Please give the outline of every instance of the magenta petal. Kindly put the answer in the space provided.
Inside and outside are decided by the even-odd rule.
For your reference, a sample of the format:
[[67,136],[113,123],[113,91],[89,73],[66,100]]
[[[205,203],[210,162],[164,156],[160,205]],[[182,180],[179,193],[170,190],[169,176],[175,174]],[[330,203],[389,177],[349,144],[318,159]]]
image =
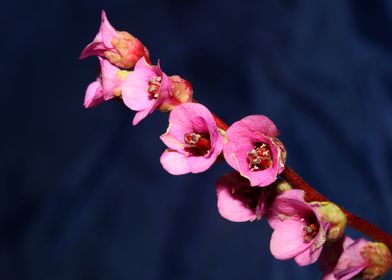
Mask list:
[[108,100],[114,97],[113,93],[116,89],[121,87],[122,83],[118,74],[120,70],[120,69],[113,65],[107,60],[100,57],[98,57],[99,61],[100,61],[101,71],[101,82],[103,90],[103,96],[105,100]]
[[111,25],[107,19],[106,14],[102,9],[100,30],[99,31],[92,42],[85,47],[80,56],[80,60],[89,56],[96,55],[103,56],[104,52],[113,48],[111,42],[114,37],[117,37],[117,32]]
[[99,35],[97,39],[99,40],[100,39],[106,47],[111,48],[113,47],[111,42],[113,38],[117,36],[117,32],[110,23],[107,18],[106,13],[103,9],[102,11],[101,16],[101,23]]
[[[278,174],[283,171],[285,156],[284,146],[274,137],[278,135],[278,131],[276,127],[270,119],[261,115],[252,115],[244,118],[230,126],[226,132],[227,141],[223,150],[225,158],[228,164],[236,170],[240,172],[242,176],[248,178],[252,186],[259,186],[263,187],[273,183],[276,179]],[[251,170],[249,164],[248,153],[260,143],[263,143],[267,145],[271,153],[272,165],[263,170]]]
[[323,280],[337,280],[334,275],[333,272],[328,272],[330,273],[323,274],[322,279]]
[[217,197],[218,201],[217,202],[218,209],[221,216],[231,221],[236,222],[242,222],[249,221],[253,220],[257,218],[256,213],[252,210],[246,207],[242,201],[233,196],[231,187],[225,184],[219,183],[219,180],[216,187]]
[[179,141],[175,138],[166,133],[166,134],[161,135],[160,138],[162,141],[168,148],[176,150],[183,150],[186,145],[183,143]]
[[296,256],[295,259],[296,263],[301,266],[304,266],[309,265],[315,263],[318,259],[322,251],[322,248],[324,247],[321,246],[314,251],[310,248],[309,248],[302,253]]
[[[266,207],[266,199],[263,192],[262,192],[249,186],[249,181],[242,177],[236,172],[230,172],[219,178],[216,183],[217,203],[219,213],[225,218],[231,221],[236,222],[252,221],[256,219],[260,219],[264,214]],[[256,208],[252,205],[256,200],[257,202]]]
[[190,171],[185,155],[173,150],[169,149],[165,150],[161,156],[160,161],[165,170],[169,172],[170,174],[175,175],[180,175],[185,174],[190,172]]
[[[168,142],[168,147],[176,150],[181,154],[186,156],[186,160],[188,164],[189,172],[194,173],[199,173],[208,169],[215,161],[221,152],[223,147],[223,139],[219,132],[215,121],[212,114],[207,108],[200,104],[190,102],[177,105],[171,112],[169,118],[169,126],[166,133],[161,138],[163,142]],[[193,152],[192,149],[198,149],[197,144],[185,143],[184,136],[189,133],[203,134],[206,140],[209,144],[201,154],[197,152]],[[179,143],[174,143],[176,139]],[[182,147],[180,143],[184,145]]]
[[140,111],[136,113],[133,119],[132,125],[133,124],[135,126],[149,114],[150,110],[149,109],[145,109],[147,110]]
[[340,280],[346,280],[350,279],[361,272],[368,264],[366,260],[362,257],[360,253],[361,249],[369,243],[363,239],[358,239],[348,246],[345,249],[340,257],[336,266],[334,272],[335,277]]
[[106,47],[100,42],[93,42],[89,44],[82,50],[79,59],[83,59],[89,56],[102,56],[104,51],[106,50]]
[[104,101],[103,96],[103,91],[101,85],[102,84],[98,81],[93,81],[88,87],[86,91],[84,102],[84,103],[85,108],[91,108],[95,106],[96,106]]
[[155,101],[151,99],[147,91],[148,84],[148,80],[152,78],[155,74],[147,72],[140,72],[132,71],[127,77],[123,83],[121,88],[122,96],[124,102],[126,106],[135,111],[139,111],[147,109],[152,107]]
[[288,190],[276,197],[275,201],[271,206],[268,215],[268,224],[273,228],[279,227],[278,226],[287,219],[293,218],[298,220],[302,217],[309,216],[313,211],[311,207],[304,201],[304,191],[300,190]]
[[261,133],[267,136],[274,137],[278,136],[279,132],[277,128],[273,122],[267,117],[263,115],[253,115],[244,118],[241,120],[244,126],[246,126],[248,130],[256,132]]
[[187,159],[191,174],[192,173],[200,173],[205,171],[210,167],[212,166],[216,159],[216,157],[200,156],[188,156]]
[[271,238],[270,245],[271,252],[274,257],[281,260],[292,258],[300,254],[309,248],[310,244],[305,242],[303,236],[303,229],[304,225],[301,221],[293,220],[285,220],[277,226],[274,231]]
[[200,133],[204,133],[209,132],[207,122],[208,119],[209,123],[214,122],[211,113],[203,105],[195,103],[185,103],[179,106],[178,106],[170,113],[169,120],[170,125],[169,129],[170,131],[170,135],[182,142],[185,134],[191,132],[196,131]]

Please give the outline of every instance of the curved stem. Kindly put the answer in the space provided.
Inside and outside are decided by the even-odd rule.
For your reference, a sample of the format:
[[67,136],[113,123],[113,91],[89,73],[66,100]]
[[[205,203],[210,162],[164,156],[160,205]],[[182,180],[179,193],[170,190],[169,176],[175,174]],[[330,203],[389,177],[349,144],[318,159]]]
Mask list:
[[[345,214],[347,218],[348,225],[349,225],[358,231],[363,233],[369,237],[377,241],[382,242],[389,247],[392,252],[392,236],[391,236],[376,226],[370,223],[364,219],[339,206]],[[309,202],[314,201],[329,201],[326,197],[321,194],[314,189],[308,184],[290,167],[286,166],[285,170],[280,174],[284,179],[296,189],[301,189],[305,191],[305,200]]]

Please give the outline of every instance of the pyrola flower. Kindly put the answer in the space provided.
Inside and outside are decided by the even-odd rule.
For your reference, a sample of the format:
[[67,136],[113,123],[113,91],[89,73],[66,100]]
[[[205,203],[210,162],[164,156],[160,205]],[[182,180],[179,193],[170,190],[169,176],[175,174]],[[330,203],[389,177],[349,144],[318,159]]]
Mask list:
[[84,105],[86,108],[90,108],[110,99],[121,96],[121,85],[127,76],[130,72],[125,70],[121,70],[112,64],[108,61],[100,57],[98,57],[100,65],[100,73],[96,81],[92,82],[87,88],[85,97],[84,101]]
[[230,172],[219,178],[216,183],[217,203],[218,209],[221,216],[231,221],[236,222],[252,221],[260,218],[266,213],[266,194],[262,188],[251,187],[248,180],[240,175],[238,172]]
[[244,118],[230,126],[226,133],[227,142],[224,146],[224,156],[228,164],[249,180],[252,186],[267,186],[276,180],[278,174],[283,171],[286,158],[286,151],[282,143],[276,137],[279,133],[274,123],[268,117],[261,115],[253,115]]
[[160,136],[161,139],[168,147],[162,155],[160,160],[163,167],[171,174],[176,175],[191,173],[199,173],[208,169],[215,161],[221,152],[223,147],[223,139],[219,132],[215,121],[212,114],[207,108],[200,104],[194,103],[184,103],[175,107],[171,112],[169,118],[169,126],[166,133]]
[[322,260],[324,260],[321,267],[324,273],[323,276],[323,280],[347,280],[357,278],[368,280],[373,280],[378,279],[384,275],[392,266],[392,259],[391,254],[388,248],[385,244],[377,242],[369,242],[362,238],[355,241],[352,240],[344,241],[343,246],[343,252],[339,255],[335,255],[335,259],[332,263],[330,259],[330,264],[326,263],[324,259],[328,257],[331,253],[323,254]]
[[326,245],[323,250],[320,256],[319,266],[323,274],[322,280],[337,280],[334,275],[334,270],[341,255],[344,250],[350,245],[354,242],[350,237],[345,235],[336,241]]
[[140,41],[130,34],[124,31],[116,31],[107,19],[105,11],[103,9],[100,29],[94,40],[81,52],[80,59],[93,55],[101,56],[106,58],[115,65],[121,68],[132,68],[139,59],[144,56],[149,60],[149,55],[147,50]]
[[318,258],[322,250],[323,245],[327,239],[327,235],[330,223],[322,218],[318,210],[319,204],[315,203],[306,203],[304,200],[304,192],[301,190],[288,190],[277,196],[274,202],[269,209],[268,217],[268,221],[270,225],[274,230],[271,238],[270,247],[272,255],[276,258],[282,260],[294,258],[297,263],[302,266],[314,263]]
[[167,76],[161,70],[158,62],[157,66],[150,65],[143,57],[136,64],[134,70],[130,75],[128,75],[122,86],[122,97],[126,106],[137,112],[133,120],[134,125],[138,124],[144,118],[167,100],[171,98],[171,82]]

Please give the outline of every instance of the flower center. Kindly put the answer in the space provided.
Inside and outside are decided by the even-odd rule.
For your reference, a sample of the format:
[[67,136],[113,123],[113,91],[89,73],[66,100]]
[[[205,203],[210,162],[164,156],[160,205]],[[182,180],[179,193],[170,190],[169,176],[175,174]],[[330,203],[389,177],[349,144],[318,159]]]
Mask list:
[[248,209],[254,210],[255,212],[257,207],[259,199],[260,196],[262,191],[261,188],[257,188],[241,185],[236,185],[236,186],[232,188],[231,192],[233,197],[235,197],[242,201]]
[[318,224],[314,223],[312,223],[308,225],[303,227],[304,236],[303,234],[304,241],[309,242],[316,236],[319,230],[319,228]]
[[257,143],[252,150],[249,151],[247,155],[249,164],[249,168],[251,171],[255,171],[264,170],[272,166],[273,161],[272,160],[272,154],[270,149],[267,144],[263,143]]
[[151,98],[155,100],[158,98],[159,92],[161,86],[161,82],[162,78],[161,76],[156,76],[149,80],[148,84],[147,91],[150,95]]
[[185,154],[187,156],[202,156],[206,154],[210,151],[211,147],[209,136],[208,134],[198,133],[192,132],[190,133],[186,133],[184,136],[184,141],[186,145],[188,146],[184,148]]

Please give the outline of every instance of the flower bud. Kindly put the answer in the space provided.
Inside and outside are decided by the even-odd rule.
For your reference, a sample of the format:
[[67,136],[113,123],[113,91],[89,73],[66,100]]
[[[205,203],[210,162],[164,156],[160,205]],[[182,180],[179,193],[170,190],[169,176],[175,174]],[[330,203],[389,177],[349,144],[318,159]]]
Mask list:
[[168,78],[172,81],[172,92],[174,97],[181,103],[189,102],[192,101],[193,92],[192,85],[186,80],[177,75],[173,75]]
[[279,195],[280,194],[288,190],[290,190],[292,189],[291,185],[287,182],[283,180],[278,178],[273,184],[276,189],[276,191]]
[[134,67],[136,63],[140,58],[145,57],[149,63],[149,53],[148,51],[139,40],[127,32],[123,31],[117,33],[117,37],[112,38],[111,43],[114,49],[104,51],[104,56],[113,64],[121,68],[125,68],[126,69]]
[[392,258],[391,253],[387,246],[383,243],[377,242],[369,242],[368,245],[363,247],[360,252],[361,255],[368,263],[367,267],[362,271],[361,276],[364,280],[371,280],[378,279],[388,272],[388,271],[392,266]]
[[92,42],[85,47],[80,56],[81,59],[94,55],[107,58],[114,66],[126,69],[133,68],[138,60],[144,57],[149,64],[150,64],[149,52],[148,51],[139,40],[127,32],[123,31],[118,31],[111,25],[106,16],[105,11],[102,11],[101,24],[99,31]]
[[335,204],[331,202],[315,202],[320,204],[319,209],[319,210],[321,217],[321,219],[330,223],[330,227],[327,233],[327,238],[328,240],[333,242],[341,238],[344,232],[347,220],[346,216],[345,215],[341,209]]
[[190,102],[192,101],[193,91],[191,84],[186,80],[177,75],[169,76],[169,80],[171,81],[171,98],[166,100],[165,101],[161,106],[160,104],[159,110],[163,112],[169,112],[176,106],[182,103]]

